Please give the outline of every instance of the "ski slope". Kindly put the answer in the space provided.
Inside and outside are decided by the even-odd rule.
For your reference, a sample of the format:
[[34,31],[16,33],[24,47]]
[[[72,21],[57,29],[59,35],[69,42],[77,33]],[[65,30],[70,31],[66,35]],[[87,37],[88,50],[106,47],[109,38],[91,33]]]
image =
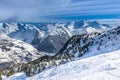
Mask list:
[[55,67],[52,68],[44,71],[44,72],[41,73],[29,78],[26,78],[24,73],[19,73],[15,74],[8,78],[4,79],[5,80],[120,80],[120,50],[115,50],[117,51],[113,51],[109,53],[106,53],[102,54],[89,57],[85,58],[75,61],[69,62],[65,64]]
[[70,62],[66,64],[56,67],[53,68],[49,70],[47,70],[42,73],[40,73],[40,74],[28,79],[29,80],[120,80],[120,50],[112,52],[99,55],[84,59],[76,61]]

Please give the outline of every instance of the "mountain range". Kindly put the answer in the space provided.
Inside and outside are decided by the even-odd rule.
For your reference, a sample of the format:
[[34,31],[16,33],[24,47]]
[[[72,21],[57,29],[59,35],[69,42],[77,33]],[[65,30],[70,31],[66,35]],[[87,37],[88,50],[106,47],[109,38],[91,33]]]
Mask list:
[[[72,22],[68,24],[64,24],[64,28],[69,31],[70,34],[71,32],[71,37],[66,41],[62,47],[63,48],[60,48],[58,52],[53,54],[54,55],[49,55],[52,53],[48,53],[44,51],[45,53],[38,58],[27,63],[23,64],[11,65],[7,70],[11,71],[15,70],[14,71],[18,73],[6,78],[3,79],[6,80],[12,80],[16,79],[27,80],[52,80],[56,79],[59,80],[63,79],[64,80],[68,79],[71,80],[75,79],[76,80],[82,79],[82,80],[86,79],[87,80],[101,80],[99,79],[106,80],[106,79],[113,80],[119,80],[119,76],[120,76],[118,72],[119,70],[119,52],[120,47],[119,43],[120,39],[120,26],[114,26],[110,25],[106,24],[102,25],[102,24],[98,23],[98,21],[92,21],[95,25],[92,26],[90,21],[85,21],[86,24],[89,23],[89,26],[86,27],[85,24],[83,27],[83,25],[79,28],[79,27],[75,27],[75,23],[78,26],[78,21],[76,22]],[[57,23],[53,24],[53,23],[49,25],[63,25],[63,23]],[[52,33],[53,31],[55,27],[50,29],[53,29],[51,30],[50,30]],[[36,49],[37,51],[42,53],[42,51],[37,49]],[[32,45],[31,43],[26,42],[27,44]],[[4,68],[3,73],[5,73],[6,69],[5,70]],[[101,26],[99,27],[95,27],[99,25],[98,24]],[[62,34],[56,34],[59,36]],[[81,31],[79,33],[78,29],[79,30]],[[32,46],[36,48],[36,46]],[[91,25],[92,27],[92,29],[91,30]],[[62,28],[60,27],[59,27],[60,29]],[[58,29],[57,29],[58,31],[60,30]],[[98,73],[99,75],[99,76],[97,75]],[[106,77],[103,76],[106,75]],[[74,25],[74,29],[73,27]],[[94,27],[94,31],[93,29]]]
[[[110,52],[115,50],[119,50],[120,46],[119,43],[120,37],[120,33],[119,20],[82,20],[78,21],[65,22],[45,23],[0,23],[0,61],[1,59],[0,66],[1,71],[3,69],[4,74],[8,72],[12,70],[15,70],[15,72],[19,72],[23,71],[25,72],[27,76],[33,76],[35,72],[36,73],[39,73],[43,71],[46,69],[56,65],[57,66],[61,64],[64,64],[68,62],[80,59],[82,59],[101,54],[102,53]],[[36,69],[41,68],[39,72]],[[31,69],[35,69],[32,73]],[[8,71],[6,72],[6,67]],[[42,68],[39,67],[42,66]]]

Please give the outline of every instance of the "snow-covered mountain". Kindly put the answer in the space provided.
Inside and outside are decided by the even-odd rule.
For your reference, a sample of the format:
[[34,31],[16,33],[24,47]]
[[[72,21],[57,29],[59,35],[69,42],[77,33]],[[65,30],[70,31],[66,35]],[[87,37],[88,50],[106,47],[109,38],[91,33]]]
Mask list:
[[[96,32],[100,32],[106,30],[108,30],[114,27],[118,27],[116,26],[119,25],[118,21],[120,20],[79,20],[81,21],[66,22],[58,23],[60,22],[52,23],[0,23],[0,34],[5,34],[12,38],[16,39],[21,40],[28,43],[32,45],[40,51],[50,53],[57,53],[63,46],[66,41],[72,36],[78,34],[87,33]],[[114,24],[117,23],[117,25]]]
[[[62,47],[64,44],[72,35],[68,30],[67,28],[62,25],[54,24],[56,25],[52,24],[34,24],[18,23],[1,23],[0,28],[0,30],[1,34],[5,34],[12,38],[16,39],[21,40],[28,43],[33,45],[35,47],[40,51],[46,52],[49,53],[54,53],[58,52],[61,47],[62,49]],[[54,45],[53,43],[54,41]]]
[[[59,24],[55,23],[57,24],[49,24],[44,27],[47,29],[40,30],[44,33],[43,37],[39,38],[39,34],[37,37],[36,36],[32,42],[32,45],[35,45],[38,50],[41,51],[49,53],[57,53],[60,49],[61,48],[62,48],[64,44],[72,35],[70,31],[65,27],[64,26],[63,24]],[[41,29],[41,27],[39,28]]]
[[112,29],[110,28],[116,27],[112,24],[108,23],[104,23],[100,22],[102,20],[84,20],[86,21],[82,20],[80,21],[74,21],[69,24],[71,25],[68,25],[68,29],[74,34],[88,33],[95,32],[101,32],[105,30]]
[[[106,25],[105,21],[101,22],[102,21],[96,21],[92,20],[88,21],[81,20],[81,21],[68,22],[62,23],[21,23],[0,23],[0,32],[1,40],[0,38],[1,47],[1,54],[2,52],[1,58],[1,62],[4,66],[3,62],[8,64],[9,63],[17,62],[21,62],[31,61],[40,57],[40,56],[37,55],[38,51],[43,52],[47,53],[45,54],[52,53],[58,53],[55,55],[62,57],[60,56],[65,56],[66,53],[70,53],[70,55],[75,57],[82,56],[83,53],[94,49],[95,46],[94,45],[97,45],[97,50],[98,49],[100,49],[104,47],[104,45],[107,49],[107,46],[115,45],[118,40],[117,39],[118,37],[119,39],[119,35],[113,34],[114,35],[110,34],[115,32],[113,31],[112,33],[111,31],[107,32],[106,31],[117,26],[114,26],[113,21],[107,24]],[[22,45],[19,47],[19,51],[17,51],[17,55],[13,47],[16,49],[16,45],[18,47],[19,44]],[[4,47],[7,49],[7,47],[9,47],[8,49],[9,50],[4,52],[2,49]],[[21,41],[20,42],[21,43],[13,43],[8,41],[12,41],[12,40],[15,42]],[[21,49],[25,47],[25,45],[28,46],[28,50],[27,48],[23,49]],[[15,46],[11,47],[11,43],[12,44],[15,44]],[[89,49],[89,45],[90,46],[93,45],[93,47]],[[105,44],[103,45],[99,47],[99,44]],[[11,38],[6,38],[6,36],[8,36]],[[108,37],[102,38],[104,39],[100,38],[106,36]],[[96,32],[94,35],[93,32]],[[104,33],[100,33],[104,31]],[[114,24],[116,22],[115,20]],[[74,34],[76,36],[73,36]],[[77,51],[78,49],[79,51],[79,52]],[[71,37],[72,35],[72,38],[69,37]],[[97,40],[100,39],[99,41]],[[80,39],[80,44],[79,42]],[[8,45],[8,46],[5,46],[6,45]],[[94,44],[93,42],[94,40]],[[34,45],[34,49],[33,47]],[[110,37],[112,38],[109,38]],[[83,44],[84,43],[86,44]],[[5,55],[7,56],[4,56]]]
[[[120,27],[119,27],[106,31],[100,33],[98,32],[88,34],[84,33],[86,34],[75,35],[68,40],[65,44],[63,48],[61,48],[61,49],[58,53],[53,56],[50,56],[46,55],[39,58],[35,60],[30,62],[31,63],[23,64],[25,65],[21,64],[20,66],[14,67],[10,67],[10,70],[14,70],[16,67],[18,70],[15,70],[15,72],[19,72],[23,71],[25,72],[27,76],[31,76],[35,74],[35,73],[39,73],[43,71],[48,68],[52,67],[53,66],[57,66],[61,64],[63,64],[67,62],[75,60],[89,57],[97,55],[104,53],[109,52],[116,50],[119,50],[120,48],[120,43],[119,45],[120,37]],[[20,71],[19,68],[20,68],[21,68]],[[22,68],[20,67],[23,66]]]
[[[92,53],[92,51],[96,50],[96,51],[103,50],[105,48],[106,50],[105,51],[110,51],[112,49],[113,50],[113,49],[116,49],[120,47],[120,45],[119,45],[119,40],[120,40],[120,27],[118,27],[111,30],[104,31],[102,33],[96,32],[95,33],[90,33],[90,34],[81,34],[81,35],[74,35],[74,36],[72,36],[72,38],[71,38],[66,43],[62,49],[57,53],[56,56],[65,56],[68,55],[72,57],[79,57],[86,53],[87,54],[87,52],[91,52],[92,54],[96,54],[94,52]],[[99,53],[98,54],[99,54]]]
[[8,36],[4,35],[0,35],[0,69],[7,66],[18,63],[23,63],[24,61],[24,63],[32,61],[42,56],[43,54],[37,51],[39,50],[36,49],[32,46],[31,45],[19,40],[9,38]]
[[[108,25],[104,28],[103,29],[103,25],[99,27],[94,27],[101,25],[101,24],[96,21],[90,22],[92,21],[86,21],[91,23],[88,24],[90,25],[96,30],[92,32],[85,32],[78,34],[80,33],[74,33],[73,29],[69,30],[71,28],[69,27],[71,24],[74,25],[75,23],[70,23],[70,25],[62,23],[48,24],[47,25],[47,26],[50,25],[49,27],[42,27],[43,29],[44,30],[51,35],[55,35],[56,34],[61,37],[62,36],[61,33],[64,35],[67,33],[69,33],[67,34],[73,37],[69,38],[62,48],[59,51],[59,52],[52,56],[46,55],[42,56],[35,60],[25,64],[16,65],[12,66],[8,69],[8,74],[11,70],[17,72],[22,72],[26,73],[26,76],[25,75],[21,73],[11,76],[9,79],[13,80],[15,78],[21,78],[24,80],[26,77],[27,76],[32,76],[36,74],[39,74],[33,77],[27,79],[30,80],[32,79],[41,80],[59,79],[60,75],[64,74],[66,76],[61,77],[60,79],[63,78],[63,80],[69,79],[69,78],[73,80],[73,79],[84,79],[84,78],[89,80],[91,76],[91,75],[90,74],[94,74],[96,75],[98,73],[103,76],[102,77],[98,76],[96,77],[92,76],[92,77],[96,79],[101,78],[104,80],[106,79],[102,74],[101,72],[104,71],[103,74],[105,74],[105,72],[108,77],[113,77],[112,80],[115,79],[119,79],[118,71],[111,76],[111,75],[105,71],[109,70],[108,71],[119,69],[118,67],[119,65],[119,60],[115,65],[115,67],[117,68],[113,69],[114,66],[110,66],[113,65],[115,61],[113,60],[118,59],[120,47],[119,40],[120,42],[120,27],[118,26],[113,27],[109,25],[109,28]],[[84,26],[89,25],[87,24],[79,28],[79,27],[74,28],[75,31],[75,29],[77,30],[82,29],[84,30],[88,28],[90,26],[88,26],[84,28]],[[73,78],[69,77],[67,77],[66,70],[72,76],[73,74]],[[41,40],[44,39],[43,41],[44,43],[45,39],[50,40],[46,38],[41,38]],[[78,74],[76,73],[81,72],[80,76],[76,75]],[[90,72],[89,75],[85,74],[89,72],[90,70]],[[114,62],[108,63],[110,62],[109,59]],[[77,27],[80,24],[76,23]],[[65,70],[63,73],[60,71]],[[3,74],[5,71],[7,70],[3,70]],[[96,25],[91,25],[94,23]],[[74,70],[72,72],[72,69],[76,69]],[[74,61],[74,60],[78,60],[79,61]],[[114,78],[113,75],[116,75]],[[61,32],[60,34],[57,33]],[[112,57],[110,56],[115,55]],[[106,26],[105,23],[104,26]],[[40,29],[40,28],[41,27],[37,28]],[[51,68],[53,68],[52,69],[48,69]],[[17,76],[18,75],[18,77],[14,77]],[[70,65],[72,66],[67,66]],[[100,66],[95,66],[98,65]],[[54,66],[59,66],[57,67]],[[54,68],[51,67],[56,67]],[[93,59],[93,63],[92,61]],[[68,70],[69,68],[69,72]]]

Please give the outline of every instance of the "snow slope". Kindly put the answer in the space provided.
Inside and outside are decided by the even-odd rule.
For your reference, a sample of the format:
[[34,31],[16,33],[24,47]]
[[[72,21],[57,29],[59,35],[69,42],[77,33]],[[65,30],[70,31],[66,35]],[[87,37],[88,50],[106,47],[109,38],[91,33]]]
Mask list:
[[43,72],[39,74],[32,77],[28,78],[25,77],[24,73],[19,73],[15,74],[12,76],[8,78],[4,79],[5,80],[120,80],[120,50],[118,50],[108,53],[106,53],[90,57],[75,61],[69,62],[65,64],[61,65],[57,67],[54,67],[50,69],[46,70]]

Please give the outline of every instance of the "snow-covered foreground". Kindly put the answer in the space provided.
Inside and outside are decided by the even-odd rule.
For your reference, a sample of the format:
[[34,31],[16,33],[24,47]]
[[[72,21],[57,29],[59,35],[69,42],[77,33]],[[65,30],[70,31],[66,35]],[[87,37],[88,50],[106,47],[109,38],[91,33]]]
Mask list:
[[19,73],[15,74],[12,76],[6,79],[3,80],[120,80],[120,50],[117,50],[109,53],[106,53],[98,55],[92,57],[84,58],[80,60],[69,62],[65,64],[61,65],[57,67],[54,67],[50,69],[46,70],[43,72],[39,74],[32,77],[28,78],[25,77],[24,73]]

